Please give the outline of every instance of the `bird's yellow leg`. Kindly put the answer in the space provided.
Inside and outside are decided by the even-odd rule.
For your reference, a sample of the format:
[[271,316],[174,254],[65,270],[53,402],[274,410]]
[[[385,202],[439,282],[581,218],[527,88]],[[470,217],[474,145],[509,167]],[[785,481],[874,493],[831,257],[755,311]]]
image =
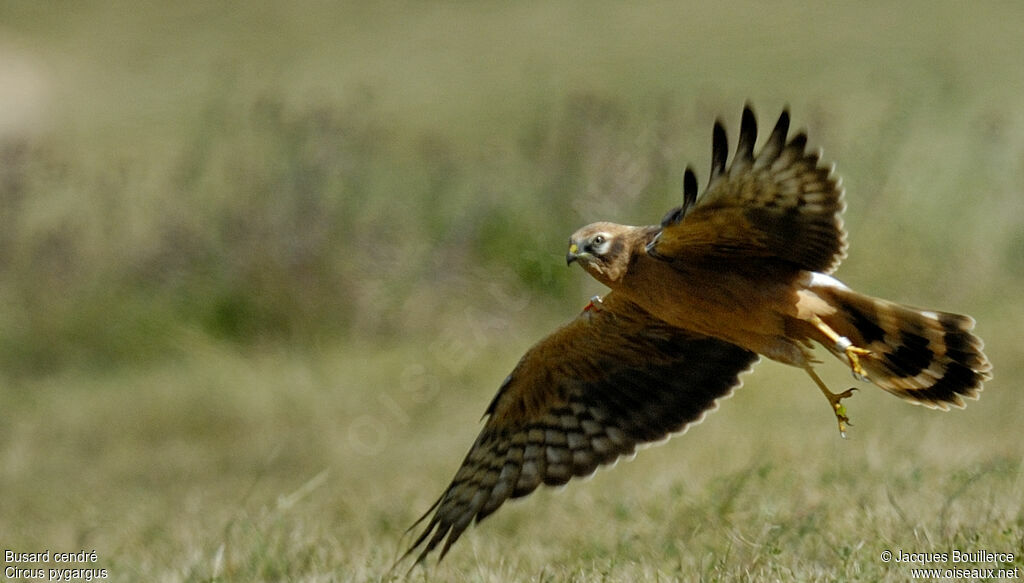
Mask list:
[[844,352],[848,360],[852,372],[855,378],[864,381],[868,380],[866,372],[861,363],[859,357],[872,354],[870,350],[855,346],[848,338],[840,335],[817,316],[815,315],[810,318],[809,322],[834,343],[836,349]]
[[846,439],[848,428],[851,424],[846,412],[845,406],[841,404],[842,400],[851,396],[857,388],[851,388],[843,392],[838,394],[831,392],[822,379],[817,375],[812,366],[808,365],[805,369],[809,375],[828,400],[837,419],[840,433],[842,438]]

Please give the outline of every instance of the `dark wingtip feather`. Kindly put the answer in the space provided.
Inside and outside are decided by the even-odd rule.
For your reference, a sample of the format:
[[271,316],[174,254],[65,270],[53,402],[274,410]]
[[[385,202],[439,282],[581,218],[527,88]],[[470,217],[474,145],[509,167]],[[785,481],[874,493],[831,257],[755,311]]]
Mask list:
[[740,132],[735,158],[733,164],[734,168],[738,165],[743,166],[753,160],[753,152],[757,134],[757,125],[756,118],[749,103],[744,106],[742,114]]
[[785,146],[787,136],[790,124],[790,116],[788,106],[783,110],[758,158],[766,163],[770,163],[777,159]]
[[678,206],[671,209],[665,214],[660,223],[661,227],[666,227],[677,224],[680,222],[683,216],[683,206]]
[[683,214],[685,214],[696,201],[699,187],[695,173],[691,167],[687,166],[684,175],[684,191]]
[[461,534],[461,532],[458,533],[452,532],[448,537],[438,556],[437,562],[440,563],[448,553],[450,549],[454,542],[458,539]]
[[[435,529],[439,521],[438,517],[435,513],[425,528],[417,537],[410,546],[392,566],[391,570],[411,556],[416,549],[421,546]],[[421,517],[416,520],[405,532],[406,536],[418,526],[436,510],[444,498],[444,494],[442,494]],[[437,540],[432,540],[427,546],[418,556],[410,569],[410,572],[416,565],[421,564],[429,553],[437,545]]]
[[695,204],[698,194],[699,189],[694,171],[688,166],[684,174],[684,197],[683,204],[673,208],[666,213],[661,221],[661,226],[666,227],[677,224],[684,218],[691,207]]
[[807,136],[804,132],[800,132],[791,139],[787,147],[796,150],[802,154],[805,151],[807,142]]
[[725,172],[728,153],[728,142],[725,130],[721,120],[716,120],[713,130],[712,158],[711,173],[709,180],[709,186],[718,177]]
[[787,105],[782,110],[774,128],[773,133],[779,130],[784,137],[788,132],[790,124],[790,115],[789,106]]

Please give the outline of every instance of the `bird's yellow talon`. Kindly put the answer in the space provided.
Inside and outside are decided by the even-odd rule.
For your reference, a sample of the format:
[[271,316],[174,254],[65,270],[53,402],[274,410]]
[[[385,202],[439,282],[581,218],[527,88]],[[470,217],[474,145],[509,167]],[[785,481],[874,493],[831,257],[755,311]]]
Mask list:
[[840,401],[851,396],[857,388],[851,388],[838,394],[828,391],[824,391],[834,410],[837,420],[841,437],[845,439],[847,436],[847,432],[852,423],[847,415],[847,409]]
[[806,370],[812,379],[826,397],[830,404],[836,417],[841,437],[845,439],[849,428],[852,424],[849,419],[846,408],[841,402],[842,400],[850,397],[858,388],[852,387],[838,394],[831,392],[812,367],[808,366]]
[[830,327],[818,316],[814,316],[809,319],[809,322],[825,335],[830,340],[834,343],[834,350],[843,352],[847,358],[849,365],[854,376],[857,380],[864,381],[868,380],[867,373],[860,361],[860,357],[866,357],[873,353],[869,350],[853,345],[851,341],[846,337],[842,336]]
[[860,356],[868,356],[872,354],[872,351],[855,346],[852,345],[845,347],[844,351],[848,359],[853,375],[859,380],[864,381],[868,380],[866,372],[860,361]]

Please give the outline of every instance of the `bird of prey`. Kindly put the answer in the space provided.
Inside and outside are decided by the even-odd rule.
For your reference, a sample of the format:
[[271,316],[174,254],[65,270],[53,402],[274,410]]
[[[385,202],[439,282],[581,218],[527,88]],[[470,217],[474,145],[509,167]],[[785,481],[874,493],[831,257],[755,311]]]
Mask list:
[[737,148],[729,166],[726,132],[720,120],[713,126],[711,179],[701,194],[691,167],[684,172],[683,204],[669,211],[658,226],[628,226],[601,221],[579,229],[569,239],[567,263],[578,265],[611,290],[602,298],[595,296],[577,317],[529,349],[502,384],[486,411],[486,422],[449,486],[410,530],[431,517],[402,559],[420,548],[417,565],[442,543],[439,561],[472,522],[484,519],[509,499],[525,496],[542,484],[561,485],[635,451],[638,445],[663,439],[699,421],[740,384],[739,375],[754,366],[759,355],[804,369],[828,400],[844,437],[849,423],[843,401],[854,389],[834,394],[815,373],[812,346],[818,343],[848,366],[853,375],[913,403],[944,410],[964,406],[963,398],[976,399],[991,369],[969,316],[914,308],[858,293],[830,275],[845,256],[847,244],[840,216],[845,206],[839,181],[817,152],[808,152],[804,132],[788,138],[790,117],[785,109],[756,156],[757,121],[748,104],[742,114]]

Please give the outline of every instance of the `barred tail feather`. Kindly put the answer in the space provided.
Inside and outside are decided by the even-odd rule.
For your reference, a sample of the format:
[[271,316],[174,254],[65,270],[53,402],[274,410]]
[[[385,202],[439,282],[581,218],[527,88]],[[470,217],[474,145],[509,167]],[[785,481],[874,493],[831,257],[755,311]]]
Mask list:
[[976,322],[969,316],[919,309],[863,295],[848,289],[834,288],[829,290],[833,306],[839,311],[826,320],[836,331],[850,339],[854,345],[870,350],[872,354],[859,358],[869,380],[883,389],[911,402],[933,408],[947,410],[952,406],[964,408],[964,398],[977,399],[985,381],[991,379],[991,365],[982,351],[983,341],[971,332]]

